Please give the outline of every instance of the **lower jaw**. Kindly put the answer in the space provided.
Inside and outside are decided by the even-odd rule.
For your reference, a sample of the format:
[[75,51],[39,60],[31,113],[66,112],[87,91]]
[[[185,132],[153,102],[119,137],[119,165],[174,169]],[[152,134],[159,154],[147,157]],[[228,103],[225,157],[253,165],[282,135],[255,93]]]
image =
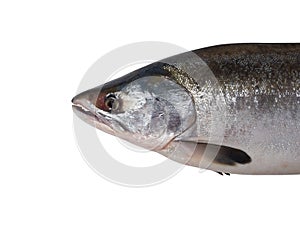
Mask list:
[[90,112],[89,111],[85,111],[81,108],[75,105],[73,105],[73,110],[76,115],[82,120],[93,127],[98,129],[109,134],[114,135],[114,131],[107,125],[99,120],[99,118],[94,115]]

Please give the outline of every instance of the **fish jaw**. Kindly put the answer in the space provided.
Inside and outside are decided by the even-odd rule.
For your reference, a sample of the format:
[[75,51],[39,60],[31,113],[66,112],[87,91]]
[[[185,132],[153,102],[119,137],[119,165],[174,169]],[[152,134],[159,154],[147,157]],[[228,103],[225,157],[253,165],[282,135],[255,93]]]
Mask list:
[[114,135],[116,135],[115,134],[114,130],[110,127],[109,119],[106,115],[105,116],[106,112],[102,112],[102,116],[100,110],[95,109],[95,103],[97,100],[98,96],[97,92],[89,90],[89,91],[84,92],[75,96],[72,100],[72,109],[76,116],[88,124],[109,134]]

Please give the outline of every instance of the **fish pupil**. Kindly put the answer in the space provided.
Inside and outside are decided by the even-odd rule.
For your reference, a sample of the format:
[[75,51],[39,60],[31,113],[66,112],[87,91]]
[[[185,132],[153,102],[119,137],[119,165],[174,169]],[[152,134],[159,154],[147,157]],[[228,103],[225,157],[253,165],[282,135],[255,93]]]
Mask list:
[[108,94],[105,99],[105,106],[109,109],[107,110],[111,111],[116,100],[116,96],[113,94]]

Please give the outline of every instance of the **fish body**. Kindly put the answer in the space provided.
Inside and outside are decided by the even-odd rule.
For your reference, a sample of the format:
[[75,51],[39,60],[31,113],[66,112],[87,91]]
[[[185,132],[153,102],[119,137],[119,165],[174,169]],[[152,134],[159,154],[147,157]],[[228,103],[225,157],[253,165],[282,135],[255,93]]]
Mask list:
[[124,139],[132,143],[159,153],[173,160],[184,164],[224,173],[247,174],[300,174],[300,44],[233,44],[209,47],[177,55],[146,66],[123,77],[80,94],[73,99],[75,112],[82,118],[100,129]]

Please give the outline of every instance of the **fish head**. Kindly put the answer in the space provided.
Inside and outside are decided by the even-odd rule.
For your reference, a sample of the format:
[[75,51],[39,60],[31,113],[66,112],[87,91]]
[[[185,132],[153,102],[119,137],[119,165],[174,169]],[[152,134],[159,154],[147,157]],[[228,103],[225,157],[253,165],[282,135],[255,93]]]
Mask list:
[[170,142],[183,133],[195,123],[196,117],[196,112],[193,99],[189,91],[171,78],[163,63],[156,63],[133,72],[125,76],[84,92],[78,95],[72,100],[74,112],[84,121],[105,132],[123,139],[138,146],[151,150],[157,150],[164,149]]

